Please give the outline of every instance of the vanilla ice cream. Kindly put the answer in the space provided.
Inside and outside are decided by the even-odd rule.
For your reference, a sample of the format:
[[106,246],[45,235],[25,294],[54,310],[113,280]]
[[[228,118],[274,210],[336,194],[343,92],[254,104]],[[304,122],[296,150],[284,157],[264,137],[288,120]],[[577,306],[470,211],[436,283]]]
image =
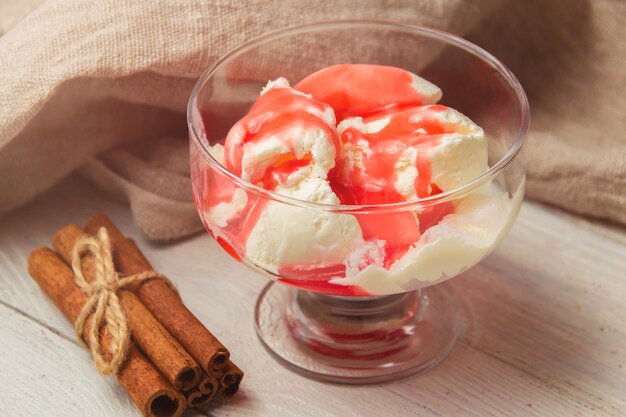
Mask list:
[[[297,207],[274,201],[269,201],[248,238],[246,245],[246,253],[249,260],[267,270],[276,273],[280,266],[293,265],[317,265],[340,264],[349,253],[357,248],[362,242],[361,230],[358,221],[351,215],[334,213],[320,210]],[[311,202],[337,205],[339,201],[326,180],[312,177],[303,180],[291,187],[278,187],[275,191],[280,194]]]
[[[383,295],[413,290],[453,276],[477,263],[495,247],[510,227],[517,213],[523,193],[523,187],[511,196],[495,185],[487,183],[463,197],[428,205],[418,201],[467,184],[488,170],[487,141],[482,129],[458,111],[436,103],[442,96],[438,87],[414,74],[397,68],[366,65],[338,65],[318,71],[291,88],[284,77],[268,82],[248,114],[233,126],[224,142],[211,147],[210,152],[216,160],[244,180],[283,196],[299,200],[295,203],[262,195],[228,179],[216,179],[211,183],[223,188],[204,211],[208,225],[248,262],[298,286],[336,294]],[[338,210],[332,206],[393,204],[413,201],[419,204],[407,210],[366,211]],[[299,277],[295,271],[305,271]]]
[[411,105],[415,106],[436,103],[442,96],[441,90],[435,85],[413,73],[396,67],[362,64],[343,64],[326,67],[306,77],[295,85],[295,89],[311,95],[314,99],[327,103],[334,109],[337,121],[356,116],[365,116],[392,107]]
[[227,168],[237,174],[243,179],[266,188],[271,188],[277,185],[292,185],[307,177],[326,178],[328,171],[334,167],[337,142],[333,109],[327,104],[313,100],[310,96],[290,88],[286,79],[278,79],[267,84],[260,97],[247,115],[233,126],[225,141],[224,161]]
[[[507,193],[492,185],[461,199],[456,208],[455,213],[447,216],[438,224],[428,229],[408,252],[388,269],[383,267],[380,254],[375,254],[376,250],[364,254],[360,248],[348,255],[345,261],[348,265],[358,264],[361,259],[375,260],[364,267],[348,270],[346,277],[330,280],[334,284],[359,286],[369,293],[380,295],[397,293],[416,289],[453,276],[476,264],[494,249],[510,228],[517,215],[523,194],[523,184],[511,200]],[[379,244],[378,251],[382,248]]]
[[[393,181],[392,187],[407,201],[415,200],[419,197],[426,197],[431,193],[433,184],[441,191],[448,191],[467,183],[487,171],[487,143],[483,130],[464,115],[453,109],[438,105],[414,107],[393,113],[374,116],[365,119],[358,117],[346,119],[339,124],[337,129],[342,145],[338,158],[338,180],[348,183],[352,186],[361,182],[363,187],[370,187],[379,183],[386,186]],[[393,170],[380,170],[380,164],[393,164]],[[424,193],[418,195],[420,183],[419,179],[424,179]]]

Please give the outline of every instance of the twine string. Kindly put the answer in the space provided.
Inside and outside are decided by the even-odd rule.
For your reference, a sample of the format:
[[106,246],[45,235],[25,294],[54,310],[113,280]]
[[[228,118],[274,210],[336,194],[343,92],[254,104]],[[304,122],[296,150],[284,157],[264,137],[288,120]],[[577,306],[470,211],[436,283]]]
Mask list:
[[[117,374],[126,356],[130,342],[130,333],[125,312],[121,305],[118,295],[119,290],[133,283],[154,279],[161,279],[169,285],[174,292],[178,294],[176,288],[168,278],[162,274],[151,270],[128,276],[121,277],[115,270],[110,239],[107,230],[101,227],[95,237],[89,236],[81,239],[73,246],[71,257],[74,274],[75,282],[86,295],[88,300],[80,311],[75,323],[75,330],[77,338],[83,346],[91,351],[97,370],[105,375]],[[89,282],[84,277],[82,265],[82,257],[87,254],[91,254],[93,258],[95,274],[93,281]],[[106,327],[110,340],[107,352],[103,351],[99,336],[102,325]],[[88,344],[84,339],[84,330],[89,317],[93,318],[87,334]]]

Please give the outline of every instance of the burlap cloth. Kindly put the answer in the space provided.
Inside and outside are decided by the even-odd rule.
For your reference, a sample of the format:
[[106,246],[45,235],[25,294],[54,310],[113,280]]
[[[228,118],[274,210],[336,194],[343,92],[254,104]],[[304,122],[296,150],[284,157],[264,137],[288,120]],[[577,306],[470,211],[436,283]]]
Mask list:
[[230,48],[258,34],[289,25],[333,18],[378,18],[434,26],[464,36],[501,58],[518,76],[530,97],[533,121],[528,146],[528,196],[582,214],[626,224],[626,29],[626,2],[618,0],[481,0],[315,1],[211,0],[119,0],[115,2],[84,0],[29,0],[22,2],[0,1],[0,112],[0,215],[20,206],[77,168],[100,188],[129,202],[138,227],[153,239],[174,239],[201,229],[193,204],[188,175],[188,156],[184,110],[192,87],[199,74]]

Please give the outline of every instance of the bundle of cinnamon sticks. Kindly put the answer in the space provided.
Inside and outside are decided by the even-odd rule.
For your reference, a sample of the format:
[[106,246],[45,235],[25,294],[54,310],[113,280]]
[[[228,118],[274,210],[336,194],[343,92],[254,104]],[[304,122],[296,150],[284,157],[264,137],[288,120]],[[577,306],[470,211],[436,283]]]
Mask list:
[[[185,306],[176,292],[166,281],[157,278],[132,283],[116,292],[132,335],[132,341],[125,358],[116,375],[117,379],[144,415],[158,417],[180,416],[187,406],[194,407],[207,404],[215,398],[231,398],[237,391],[244,373],[230,360],[230,353],[219,341]],[[89,235],[95,235],[102,228],[106,229],[111,244],[116,272],[125,275],[132,275],[153,269],[133,240],[126,238],[107,216],[98,213],[92,216],[83,228],[76,225],[66,226],[57,232],[52,241],[55,251],[48,248],[34,249],[28,260],[29,273],[70,321],[74,323],[88,300],[87,296],[74,280],[74,273],[70,266],[72,262],[72,251],[77,242]],[[92,254],[85,254],[80,260],[83,275],[87,281],[94,281],[96,274],[96,267]],[[104,325],[97,332],[104,356],[111,355],[108,351],[112,339]],[[89,318],[83,330],[83,340],[88,344]]]

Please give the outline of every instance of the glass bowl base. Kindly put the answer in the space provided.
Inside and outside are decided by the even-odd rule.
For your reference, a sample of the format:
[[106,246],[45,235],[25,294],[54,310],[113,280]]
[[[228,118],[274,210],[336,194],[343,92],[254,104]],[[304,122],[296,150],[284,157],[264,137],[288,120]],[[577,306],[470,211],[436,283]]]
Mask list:
[[281,284],[271,282],[263,290],[258,298],[255,310],[255,325],[257,334],[267,350],[275,356],[283,365],[302,375],[313,379],[343,384],[366,384],[392,381],[423,372],[431,368],[443,360],[452,349],[462,330],[461,309],[449,285],[442,283],[420,290],[397,295],[366,297],[348,297],[327,295],[300,290]]

